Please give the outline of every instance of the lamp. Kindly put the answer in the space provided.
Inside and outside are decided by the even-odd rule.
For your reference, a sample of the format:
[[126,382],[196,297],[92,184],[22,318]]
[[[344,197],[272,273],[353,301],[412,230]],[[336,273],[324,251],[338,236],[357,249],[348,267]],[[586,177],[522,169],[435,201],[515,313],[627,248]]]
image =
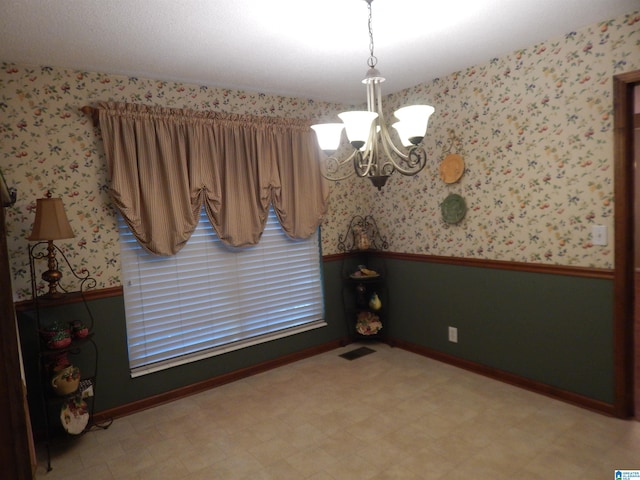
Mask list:
[[42,279],[49,283],[49,290],[46,296],[51,297],[55,297],[61,295],[57,288],[62,275],[58,269],[58,265],[55,252],[57,248],[53,243],[53,240],[57,240],[71,238],[75,236],[68,221],[61,198],[52,198],[51,193],[49,191],[46,198],[37,199],[35,219],[32,231],[28,239],[34,241],[48,241],[47,251],[48,269],[42,275]]
[[[376,68],[377,59],[374,55],[374,45],[372,29],[372,0],[365,0],[368,5],[369,16],[368,20],[370,57],[367,62],[369,69],[363,82],[366,86],[367,96],[367,111],[344,112],[338,115],[344,123],[320,124],[310,127],[315,130],[320,148],[328,155],[324,160],[322,171],[324,178],[335,181],[345,179],[355,174],[369,179],[380,190],[392,173],[396,170],[403,175],[412,176],[421,171],[426,164],[427,154],[421,143],[426,134],[429,116],[436,110],[430,105],[417,105],[400,108],[393,114],[400,120],[392,125],[397,131],[404,149],[395,146],[388,131],[383,114],[381,84],[385,79]],[[354,150],[349,156],[340,159],[334,156],[339,145],[342,129],[346,130],[347,137]],[[354,169],[342,168],[352,162]]]

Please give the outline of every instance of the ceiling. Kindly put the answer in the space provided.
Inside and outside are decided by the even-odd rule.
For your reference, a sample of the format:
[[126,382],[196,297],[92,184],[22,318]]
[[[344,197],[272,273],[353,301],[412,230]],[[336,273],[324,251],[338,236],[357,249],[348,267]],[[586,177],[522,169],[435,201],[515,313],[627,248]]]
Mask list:
[[[366,92],[360,81],[366,73],[369,54],[368,9],[365,0],[180,0],[0,0],[0,61],[52,66],[252,91],[344,103],[362,103]],[[383,86],[384,93],[391,93],[489,60],[639,8],[639,0],[375,0],[372,4],[373,16],[374,52],[379,61],[377,67],[387,79]]]

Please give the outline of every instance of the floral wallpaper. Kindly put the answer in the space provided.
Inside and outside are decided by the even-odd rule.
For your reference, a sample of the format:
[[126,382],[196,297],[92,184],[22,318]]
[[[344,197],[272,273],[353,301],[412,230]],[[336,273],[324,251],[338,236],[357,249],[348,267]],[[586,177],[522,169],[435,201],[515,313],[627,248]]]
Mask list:
[[[640,68],[640,12],[634,12],[531,47],[387,97],[388,119],[395,108],[412,103],[430,103],[437,109],[431,119],[426,145],[430,158],[427,168],[414,178],[394,174],[380,193],[368,181],[356,178],[332,184],[329,211],[322,225],[323,254],[337,253],[337,240],[354,214],[373,214],[393,251],[397,252],[613,268],[613,162],[612,75]],[[108,100],[259,115],[328,120],[348,106],[234,90],[52,67],[2,63],[0,67],[0,167],[9,185],[18,190],[18,202],[6,210],[9,248],[15,301],[30,298],[30,288],[27,239],[33,223],[35,202],[49,191],[62,198],[76,238],[57,242],[77,269],[86,268],[97,278],[99,289],[120,285],[119,247],[115,214],[107,194],[107,172],[99,131],[79,109],[94,102]],[[467,169],[458,183],[446,185],[439,177],[438,166],[446,152],[463,154]],[[469,209],[461,222],[453,225],[443,222],[439,206],[450,192],[463,196]],[[610,243],[605,247],[593,247],[590,237],[592,224],[607,225]]]
[[277,96],[92,72],[74,71],[46,66],[32,66],[2,63],[0,73],[0,168],[9,186],[18,189],[18,202],[6,210],[9,254],[11,261],[15,301],[31,298],[27,237],[30,233],[34,221],[36,199],[44,197],[49,189],[54,197],[61,197],[76,238],[54,242],[63,250],[77,271],[86,268],[98,280],[97,288],[120,286],[119,244],[116,215],[108,194],[107,168],[99,129],[94,127],[91,118],[80,111],[81,107],[100,101],[122,101],[183,108],[215,110],[234,113],[292,118],[328,118],[343,110],[345,106]]
[[[400,106],[416,103],[430,103],[437,109],[429,123],[427,146],[430,159],[425,170],[416,177],[393,176],[381,193],[368,188],[370,210],[389,234],[390,250],[398,252],[591,267],[613,268],[613,125],[612,76],[640,68],[640,12],[633,12],[530,47],[410,89],[389,97],[387,117]],[[456,184],[446,184],[440,179],[439,166],[446,153],[461,153],[465,162],[465,173]],[[443,222],[440,205],[451,192],[461,195],[467,204],[466,217],[454,226]],[[608,245],[594,247],[591,237],[593,225],[605,225],[608,232]]]

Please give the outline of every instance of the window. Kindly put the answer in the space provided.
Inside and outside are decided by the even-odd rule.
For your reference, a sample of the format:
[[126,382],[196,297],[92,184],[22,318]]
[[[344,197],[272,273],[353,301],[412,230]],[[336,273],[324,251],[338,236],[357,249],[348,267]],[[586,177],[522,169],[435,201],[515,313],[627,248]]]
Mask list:
[[324,326],[319,237],[318,231],[308,240],[292,240],[284,234],[271,208],[260,244],[246,249],[232,249],[219,241],[203,209],[198,226],[186,246],[174,257],[161,257],[150,254],[139,245],[123,219],[119,218],[122,269],[131,376],[137,376],[312,329]]

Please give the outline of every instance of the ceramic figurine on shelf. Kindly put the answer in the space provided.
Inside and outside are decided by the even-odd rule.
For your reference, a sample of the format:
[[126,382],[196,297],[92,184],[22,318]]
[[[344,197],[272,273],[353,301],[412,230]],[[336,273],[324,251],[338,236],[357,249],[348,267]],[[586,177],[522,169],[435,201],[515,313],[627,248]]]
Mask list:
[[366,231],[360,227],[354,227],[354,232],[355,248],[359,250],[368,250],[370,246],[369,238]]
[[73,336],[78,339],[85,338],[89,335],[89,329],[84,323],[79,320],[75,320],[70,323],[71,331]]
[[371,296],[369,302],[369,306],[372,310],[377,311],[378,309],[379,311],[382,306],[381,301],[379,297],[375,291]]
[[80,380],[80,372],[79,368],[72,365],[69,366],[61,370],[54,375],[51,380],[51,385],[54,392],[60,396],[65,396],[75,392],[78,388]]

